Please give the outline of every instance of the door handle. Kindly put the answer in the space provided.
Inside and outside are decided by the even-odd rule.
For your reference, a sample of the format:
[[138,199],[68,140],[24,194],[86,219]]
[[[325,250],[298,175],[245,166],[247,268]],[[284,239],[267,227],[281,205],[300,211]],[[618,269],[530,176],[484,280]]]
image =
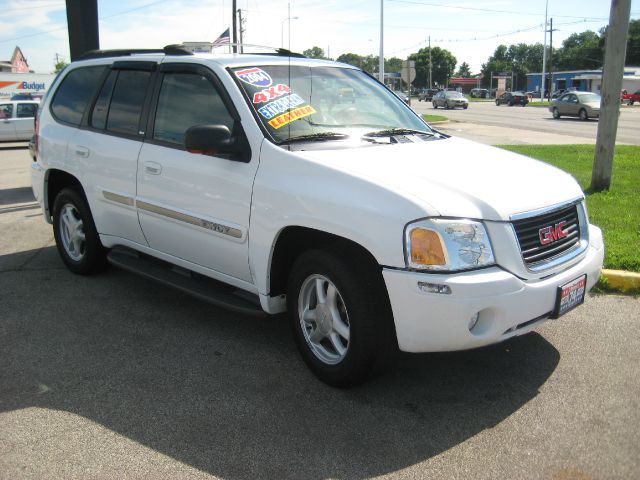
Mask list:
[[162,170],[162,166],[158,163],[148,161],[150,162],[144,162],[144,172],[151,175],[157,175],[161,174]]
[[75,154],[80,157],[85,158],[89,157],[90,152],[88,148],[83,146],[76,146],[75,149]]

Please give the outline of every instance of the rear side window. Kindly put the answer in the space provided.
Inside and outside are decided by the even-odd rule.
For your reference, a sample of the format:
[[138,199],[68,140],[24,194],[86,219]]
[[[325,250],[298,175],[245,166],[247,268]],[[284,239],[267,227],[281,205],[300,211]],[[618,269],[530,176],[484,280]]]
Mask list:
[[120,70],[114,87],[107,119],[106,129],[111,132],[129,135],[138,135],[140,118],[148,84],[152,73],[148,71],[126,70]]
[[37,104],[17,104],[17,118],[31,118],[35,117],[38,106]]
[[12,118],[13,108],[13,104],[0,104],[0,119],[7,119]]
[[224,104],[214,85],[205,77],[199,74],[191,73],[166,73],[163,78],[155,119],[153,135],[153,139],[178,145],[182,145],[184,141],[186,130],[192,126],[204,124],[222,124],[233,130],[233,119]]
[[57,90],[51,104],[51,110],[56,119],[72,125],[79,126],[88,103],[91,101],[105,68],[104,66],[96,66],[94,67],[86,67],[73,70],[63,79],[61,84]]

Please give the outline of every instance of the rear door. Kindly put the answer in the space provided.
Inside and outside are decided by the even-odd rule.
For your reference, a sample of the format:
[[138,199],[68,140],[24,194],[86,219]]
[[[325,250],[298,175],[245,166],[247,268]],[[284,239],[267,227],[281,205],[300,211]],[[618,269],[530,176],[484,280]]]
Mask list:
[[13,102],[6,102],[4,103],[0,103],[0,140],[14,140],[16,135],[15,131],[15,127],[13,119],[14,110],[15,106]]
[[87,195],[99,234],[115,237],[116,243],[126,240],[145,246],[147,245],[139,224],[135,207],[137,164],[139,154],[144,138],[145,106],[151,95],[150,83],[157,65],[156,61],[116,61],[107,73],[101,86],[83,123],[84,128],[70,141],[69,151],[77,163],[81,164],[85,173],[85,184],[92,186]]
[[18,102],[16,105],[16,113],[14,122],[16,133],[16,140],[29,140],[34,133],[34,118],[38,108],[38,103],[32,102]]
[[258,148],[253,148],[253,158],[237,159],[222,155],[213,156],[188,153],[184,148],[185,132],[189,127],[204,124],[224,125],[237,137],[246,142],[238,114],[220,81],[211,70],[196,64],[161,64],[147,134],[147,139],[140,152],[138,169],[137,204],[141,226],[150,246],[158,251],[240,280],[251,282],[248,260],[248,232],[252,187],[258,164]]

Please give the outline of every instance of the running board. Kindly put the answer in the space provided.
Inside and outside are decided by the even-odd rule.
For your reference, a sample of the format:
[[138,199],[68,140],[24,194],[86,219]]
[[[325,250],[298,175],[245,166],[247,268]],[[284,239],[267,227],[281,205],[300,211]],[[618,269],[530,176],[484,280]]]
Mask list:
[[266,315],[260,305],[258,296],[226,284],[138,252],[118,247],[108,253],[107,258],[110,263],[117,267],[171,287],[221,308],[248,315]]

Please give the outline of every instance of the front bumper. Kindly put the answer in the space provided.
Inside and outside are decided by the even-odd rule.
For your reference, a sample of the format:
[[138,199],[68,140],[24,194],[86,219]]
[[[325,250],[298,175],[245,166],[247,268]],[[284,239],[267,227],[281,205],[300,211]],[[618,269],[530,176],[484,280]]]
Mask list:
[[[581,260],[567,269],[549,277],[537,280],[524,280],[498,267],[454,274],[431,274],[402,270],[383,269],[383,275],[391,302],[399,348],[408,352],[427,352],[461,350],[479,347],[499,342],[511,337],[529,332],[548,317],[554,309],[558,287],[587,273],[587,290],[591,289],[598,280],[604,257],[604,247],[600,229],[590,225],[590,245]],[[450,288],[451,294],[428,293],[420,289],[419,282],[444,285]],[[469,330],[470,320],[478,312],[478,321],[473,329]]]

